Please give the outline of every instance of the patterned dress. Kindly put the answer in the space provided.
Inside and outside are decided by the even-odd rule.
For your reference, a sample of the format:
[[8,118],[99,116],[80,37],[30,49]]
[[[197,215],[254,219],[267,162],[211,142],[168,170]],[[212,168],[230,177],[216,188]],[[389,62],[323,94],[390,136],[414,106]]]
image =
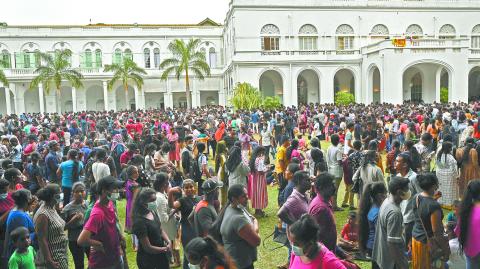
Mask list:
[[453,205],[453,201],[459,197],[458,191],[457,180],[459,175],[457,167],[457,162],[454,157],[450,154],[446,155],[442,155],[440,160],[436,159],[436,174],[439,181],[439,190],[442,194],[438,201],[441,205],[449,207]]
[[131,232],[132,224],[132,211],[131,213],[134,196],[134,193],[135,189],[139,187],[138,183],[130,179],[128,179],[125,187],[126,195],[126,204],[125,231],[129,233]]
[[[34,219],[35,226],[37,224],[37,220],[40,215],[45,215],[48,220],[47,231],[47,235],[48,247],[51,255],[54,261],[58,263],[60,269],[68,269],[68,258],[67,253],[68,239],[64,229],[65,227],[65,221],[60,217],[55,209],[50,207],[45,206],[43,202],[35,214]],[[36,259],[37,269],[47,269],[49,268],[46,264],[45,254],[39,248]]]
[[264,163],[264,156],[256,158],[255,163],[255,171],[253,171],[251,184],[252,190],[251,194],[252,206],[255,209],[263,209],[267,207],[268,203],[268,198],[266,178],[266,174],[267,168]]

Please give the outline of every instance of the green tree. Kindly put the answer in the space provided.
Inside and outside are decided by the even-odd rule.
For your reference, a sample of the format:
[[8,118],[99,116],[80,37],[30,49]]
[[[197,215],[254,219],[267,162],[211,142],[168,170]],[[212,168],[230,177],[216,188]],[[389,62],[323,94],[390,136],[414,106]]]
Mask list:
[[128,110],[128,91],[130,82],[133,82],[138,88],[140,90],[142,89],[144,82],[142,75],[146,75],[147,74],[145,70],[137,65],[132,59],[128,57],[124,57],[122,62],[118,64],[106,65],[103,72],[113,72],[113,75],[112,79],[108,81],[107,86],[108,90],[112,90],[114,85],[117,81],[121,82],[124,89],[125,99],[125,105]]
[[254,87],[250,84],[245,82],[243,83],[238,83],[235,87],[233,96],[230,100],[235,109],[244,109],[251,110],[249,109],[259,108],[262,104],[262,96],[257,88]]
[[198,50],[201,40],[192,38],[186,43],[180,39],[173,40],[168,46],[168,50],[172,53],[173,57],[163,60],[159,67],[164,70],[161,76],[161,80],[166,80],[172,72],[179,81],[181,75],[185,74],[187,108],[191,108],[190,78],[192,72],[198,79],[203,80],[206,76],[210,76],[210,68],[206,61],[206,57],[205,53]]
[[[8,87],[9,83],[9,82],[3,70],[0,68],[0,82],[6,87]],[[8,63],[0,59],[0,67],[1,67],[4,66],[2,67],[8,66]]]
[[30,89],[37,89],[41,82],[43,85],[43,90],[48,94],[53,86],[57,94],[57,111],[61,112],[61,87],[62,81],[66,81],[70,83],[72,87],[79,88],[83,87],[82,78],[83,80],[83,75],[71,67],[70,60],[72,53],[70,50],[58,50],[53,55],[48,53],[39,53],[42,64],[33,72],[37,75],[30,84]]
[[347,105],[355,102],[355,98],[354,95],[348,92],[344,91],[340,91],[335,94],[335,104],[342,105]]
[[448,103],[448,88],[444,87],[443,86],[440,90],[440,102],[443,103]]
[[274,97],[269,96],[264,98],[262,103],[262,107],[267,110],[271,110],[276,109],[281,107],[282,105],[280,98],[278,96],[274,96]]

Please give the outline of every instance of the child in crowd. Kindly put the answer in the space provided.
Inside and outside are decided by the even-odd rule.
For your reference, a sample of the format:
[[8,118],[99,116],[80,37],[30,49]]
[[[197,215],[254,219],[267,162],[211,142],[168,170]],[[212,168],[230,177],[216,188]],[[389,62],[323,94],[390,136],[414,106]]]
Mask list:
[[34,261],[36,254],[34,248],[30,244],[30,237],[29,230],[22,226],[15,229],[10,233],[10,237],[14,245],[15,249],[14,253],[11,256],[8,263],[8,269],[36,269]]
[[460,209],[460,204],[461,204],[460,200],[454,200],[453,203],[453,211],[449,212],[447,216],[447,223],[448,223],[452,222],[457,223],[458,218]]
[[448,222],[446,226],[448,228],[446,229],[448,236],[449,240],[450,254],[449,260],[447,263],[449,269],[461,269],[466,268],[466,261],[465,256],[460,250],[459,240],[458,239],[454,231],[455,228],[457,224],[456,222]]
[[356,220],[357,216],[356,212],[355,211],[351,211],[348,216],[347,221],[342,230],[338,245],[343,249],[349,252],[353,252],[358,251],[358,225]]

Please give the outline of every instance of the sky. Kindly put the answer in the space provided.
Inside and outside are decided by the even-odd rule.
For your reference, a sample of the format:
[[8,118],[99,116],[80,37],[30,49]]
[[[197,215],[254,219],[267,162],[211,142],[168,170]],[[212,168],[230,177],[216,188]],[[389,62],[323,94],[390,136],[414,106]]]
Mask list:
[[229,0],[78,0],[74,1],[70,0],[0,0],[2,11],[0,17],[0,22],[5,22],[9,25],[43,25],[47,24],[60,25],[85,25],[90,23],[161,24],[187,24],[198,23],[207,17],[219,23],[223,23],[228,8]]

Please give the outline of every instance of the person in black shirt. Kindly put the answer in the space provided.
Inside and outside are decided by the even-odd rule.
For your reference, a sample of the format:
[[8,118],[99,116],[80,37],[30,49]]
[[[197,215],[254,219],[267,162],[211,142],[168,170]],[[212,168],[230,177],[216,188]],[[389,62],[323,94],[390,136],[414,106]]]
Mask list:
[[377,131],[373,129],[373,124],[372,122],[368,122],[367,125],[367,129],[361,134],[362,139],[361,139],[365,149],[366,148],[368,147],[370,141],[376,139],[377,137]]
[[[190,179],[183,180],[183,190],[186,195],[173,203],[173,208],[177,211],[181,211],[181,219],[180,221],[182,233],[181,234],[181,239],[182,245],[184,249],[191,240],[196,237],[194,229],[188,220],[188,218],[192,211],[195,205],[200,201],[200,197],[195,195],[195,185],[194,181]],[[189,269],[187,257],[184,252],[183,269]]]
[[162,230],[160,220],[156,210],[156,192],[150,188],[145,188],[140,191],[136,199],[132,217],[133,221],[132,231],[138,238],[140,244],[137,255],[137,264],[140,269],[168,269],[169,267],[168,252],[170,252],[172,247],[167,234]]

